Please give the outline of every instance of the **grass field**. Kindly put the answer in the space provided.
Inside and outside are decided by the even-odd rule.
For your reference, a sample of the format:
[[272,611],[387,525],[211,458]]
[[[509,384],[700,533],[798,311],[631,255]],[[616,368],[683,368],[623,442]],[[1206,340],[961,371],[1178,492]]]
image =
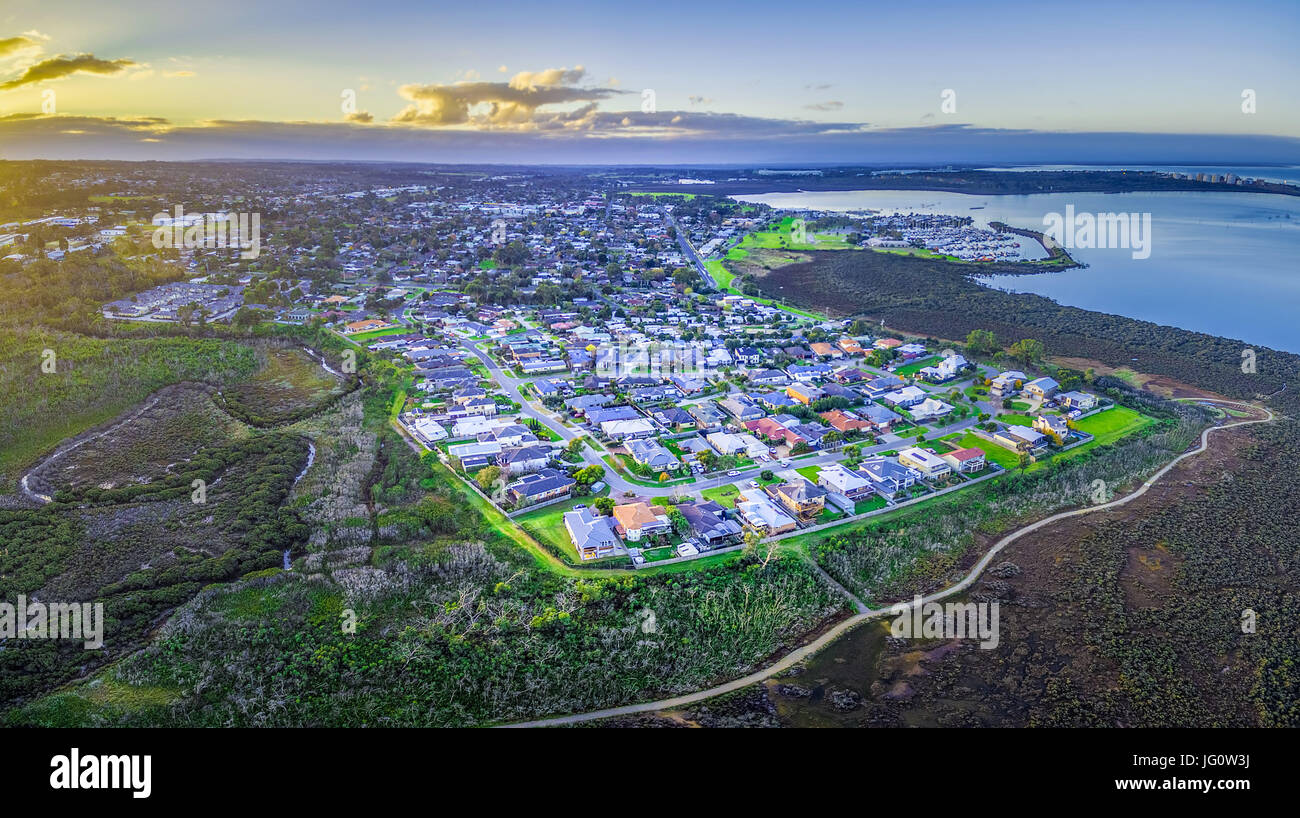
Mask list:
[[535,511],[527,512],[513,518],[524,530],[541,542],[570,554],[577,561],[581,561],[563,524],[563,515],[572,510],[575,505],[590,505],[597,496],[603,496],[609,492],[607,488],[597,495],[589,495],[541,508]]
[[411,332],[409,327],[401,326],[382,329],[348,335],[346,337],[354,342],[363,344],[374,339],[392,335],[398,335]]
[[945,436],[942,440],[954,442],[961,448],[977,448],[985,452],[986,460],[997,464],[1009,469],[1019,467],[1019,455],[1015,452],[977,436],[969,432]]
[[922,368],[936,364],[940,360],[939,356],[931,356],[926,358],[917,360],[910,364],[897,368],[894,374],[900,377],[908,377],[916,374]]
[[856,249],[850,244],[842,236],[830,233],[806,233],[804,241],[795,241],[792,232],[795,217],[785,217],[774,230],[758,231],[749,234],[736,246],[738,250],[759,249],[825,250]]
[[818,476],[821,470],[821,466],[807,466],[796,469],[799,474],[815,484]]
[[1095,439],[1091,445],[1104,445],[1141,429],[1154,421],[1131,408],[1117,406],[1075,422],[1074,426],[1081,431],[1094,435]]

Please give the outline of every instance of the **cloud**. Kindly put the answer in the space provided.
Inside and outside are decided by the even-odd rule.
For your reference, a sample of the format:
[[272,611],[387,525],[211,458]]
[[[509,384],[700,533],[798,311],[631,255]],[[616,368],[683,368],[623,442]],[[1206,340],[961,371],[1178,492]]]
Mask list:
[[828,102],[815,103],[804,105],[802,108],[817,111],[835,111],[843,109],[843,103],[840,101],[826,101]]
[[163,76],[167,78],[188,78],[196,76],[195,72],[190,70],[179,70],[175,71],[164,72]]
[[538,72],[518,72],[509,82],[511,88],[521,90],[533,90],[540,88],[552,87],[567,83],[571,84],[580,82],[585,74],[585,69],[580,65],[572,69],[565,68],[549,69]]
[[39,43],[35,38],[25,35],[21,35],[7,38],[0,39],[0,57],[19,52],[30,48],[39,47]]
[[691,95],[687,98],[691,105],[699,105],[710,104],[715,100],[697,95]]
[[61,55],[41,61],[27,68],[19,77],[0,84],[0,90],[9,90],[26,85],[62,78],[77,73],[87,73],[101,75],[112,75],[139,64],[134,61],[127,59],[106,60],[98,58],[91,54],[80,54],[73,56]]
[[374,121],[374,116],[368,111],[352,112],[345,117],[346,121],[351,122],[368,124]]
[[[466,81],[450,84],[402,85],[398,94],[411,102],[393,117],[392,123],[427,127],[472,126],[481,129],[503,128],[528,130],[573,120],[595,110],[593,103],[623,93],[611,88],[577,86],[585,75],[585,70],[580,66],[572,69],[561,68],[535,72],[519,72],[507,82]],[[577,112],[538,112],[542,107],[583,102]]]

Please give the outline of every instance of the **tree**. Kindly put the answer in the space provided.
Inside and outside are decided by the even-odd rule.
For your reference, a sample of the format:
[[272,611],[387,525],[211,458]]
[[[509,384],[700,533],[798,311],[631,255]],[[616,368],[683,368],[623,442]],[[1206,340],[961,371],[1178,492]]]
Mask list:
[[499,466],[495,465],[490,465],[481,469],[475,476],[475,480],[485,493],[489,492],[494,484],[500,476],[501,470]]
[[679,509],[674,507],[669,511],[668,518],[675,532],[680,535],[684,535],[688,533],[690,529],[690,525],[686,517]]
[[1041,360],[1045,352],[1044,346],[1040,341],[1033,339],[1023,339],[1011,345],[1007,352],[1014,358],[1020,361],[1027,367],[1036,361]]
[[574,479],[579,485],[588,486],[603,479],[605,472],[604,466],[598,465],[590,465],[580,470],[573,475]]
[[598,497],[593,501],[592,505],[602,514],[606,516],[611,516],[616,503],[612,498],[606,497]]
[[984,355],[991,354],[999,348],[995,335],[991,330],[974,329],[967,335],[966,346],[969,352],[975,355]]
[[766,482],[771,482],[774,478],[774,473],[770,470],[763,470],[760,475],[760,479]]

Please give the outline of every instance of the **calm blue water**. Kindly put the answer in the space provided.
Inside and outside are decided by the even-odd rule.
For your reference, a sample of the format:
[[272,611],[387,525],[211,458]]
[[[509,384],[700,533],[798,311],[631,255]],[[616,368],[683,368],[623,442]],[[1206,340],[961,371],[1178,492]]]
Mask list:
[[1173,192],[1105,194],[1084,193],[990,196],[908,191],[847,191],[837,192],[779,193],[734,198],[781,208],[923,212],[972,216],[980,224],[999,220],[1018,227],[1043,230],[1045,213],[1062,213],[1072,203],[1076,213],[1121,212],[1151,213],[1151,253],[1147,259],[1134,258],[1131,249],[1074,249],[1069,252],[1088,268],[1030,276],[989,276],[983,282],[997,288],[1043,295],[1065,304],[1243,340],[1251,344],[1300,353],[1300,198],[1261,193]]

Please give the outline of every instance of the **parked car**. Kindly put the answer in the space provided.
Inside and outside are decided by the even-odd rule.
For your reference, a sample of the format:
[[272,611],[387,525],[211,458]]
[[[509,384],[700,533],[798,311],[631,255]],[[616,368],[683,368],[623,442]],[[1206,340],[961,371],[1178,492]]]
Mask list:
[[728,472],[727,471],[727,476],[737,476],[741,473],[737,470],[732,470]]
[[780,465],[784,467],[788,467],[792,464],[791,460],[787,458],[780,461]]
[[759,488],[759,482],[755,480],[750,480],[748,486],[751,488],[755,489]]

